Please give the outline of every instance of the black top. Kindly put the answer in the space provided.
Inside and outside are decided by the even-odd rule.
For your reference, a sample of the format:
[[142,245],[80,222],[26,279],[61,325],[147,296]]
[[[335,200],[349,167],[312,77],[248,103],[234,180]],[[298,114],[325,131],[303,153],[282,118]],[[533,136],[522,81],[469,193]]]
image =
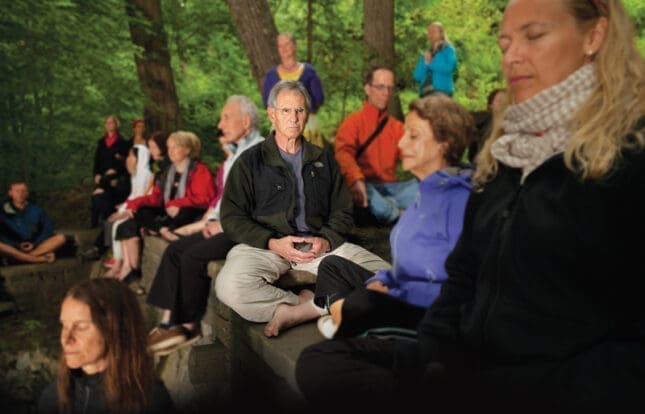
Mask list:
[[126,159],[131,146],[131,142],[124,139],[122,135],[118,134],[116,140],[113,145],[108,148],[105,141],[105,137],[102,137],[98,140],[95,152],[94,160],[93,173],[94,176],[98,174],[104,175],[107,170],[112,169],[116,170],[118,174],[128,174],[125,164]]
[[[103,414],[112,413],[107,405],[102,388],[102,374],[86,375],[80,370],[73,370],[74,394],[74,408],[73,413],[78,414]],[[157,380],[153,385],[152,393],[148,398],[148,403],[144,411],[145,414],[170,413],[176,413],[176,408],[165,386],[161,381]],[[58,404],[57,385],[55,381],[47,386],[43,391],[38,403],[38,414],[58,413]]]
[[[419,326],[419,336],[426,359],[469,370],[486,367],[482,381],[490,381],[511,394],[510,387],[519,387],[574,407],[607,403],[643,402],[645,386],[645,311],[642,296],[645,291],[645,263],[642,258],[645,247],[645,222],[641,219],[645,206],[645,152],[626,151],[612,172],[599,180],[584,180],[565,167],[562,154],[550,158],[520,182],[521,170],[501,165],[497,176],[479,192],[473,192],[468,203],[461,237],[446,263],[449,278]],[[645,124],[642,118],[637,129],[644,130]]]

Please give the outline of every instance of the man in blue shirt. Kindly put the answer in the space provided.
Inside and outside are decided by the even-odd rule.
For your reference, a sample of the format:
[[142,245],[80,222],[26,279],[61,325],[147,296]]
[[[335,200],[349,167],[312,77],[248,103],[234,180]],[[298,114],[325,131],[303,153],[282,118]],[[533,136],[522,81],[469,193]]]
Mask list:
[[10,200],[4,203],[0,211],[0,256],[5,262],[44,263],[52,263],[55,259],[55,251],[65,244],[67,238],[62,234],[54,234],[53,225],[43,209],[28,202],[29,190],[25,181],[16,181],[10,184],[8,193]]

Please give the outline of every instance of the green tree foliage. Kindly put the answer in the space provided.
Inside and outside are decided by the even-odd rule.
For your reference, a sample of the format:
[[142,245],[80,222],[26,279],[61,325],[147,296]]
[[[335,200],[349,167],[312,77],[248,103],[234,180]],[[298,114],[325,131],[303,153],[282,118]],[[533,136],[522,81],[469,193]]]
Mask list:
[[27,179],[35,191],[76,184],[91,177],[91,163],[95,143],[102,133],[103,117],[114,112],[124,121],[136,115],[141,101],[126,21],[123,17],[124,9],[122,0],[106,0],[101,2],[43,1],[2,2],[0,6],[0,71],[1,75],[0,100],[2,107],[0,118],[0,183],[5,188],[8,181],[16,178]]
[[[349,0],[341,2],[330,0],[322,0],[313,3],[314,36],[313,43],[312,64],[320,75],[326,95],[325,102],[318,113],[323,134],[327,139],[332,139],[337,126],[347,114],[359,108],[363,95],[363,73],[365,69],[366,52],[363,42],[362,23],[363,0]],[[306,45],[306,1],[274,1],[270,1],[278,30],[282,32],[291,32],[298,41],[298,56],[301,61],[307,56]]]
[[216,0],[191,1],[171,0],[165,2],[164,14],[166,22],[166,29],[169,34],[169,43],[180,106],[186,129],[195,132],[203,142],[202,160],[215,169],[221,161],[223,154],[217,142],[217,126],[220,111],[229,95],[236,94],[244,94],[253,100],[260,109],[262,103],[261,96],[251,75],[248,60],[243,52],[225,2]]
[[[27,179],[36,192],[62,188],[90,182],[92,158],[105,115],[115,113],[122,121],[122,132],[129,137],[131,119],[142,116],[143,101],[134,63],[135,48],[129,34],[124,0],[23,0],[0,1],[0,186],[17,177]],[[165,30],[167,34],[181,113],[186,129],[196,132],[204,144],[203,159],[215,169],[223,155],[216,140],[216,126],[221,108],[229,94],[246,94],[261,108],[262,102],[225,2],[220,0],[162,0]],[[441,21],[458,54],[459,70],[455,99],[473,110],[485,107],[485,96],[492,88],[503,85],[499,67],[500,56],[496,43],[498,25],[506,0],[403,0],[395,2],[395,40],[396,70],[403,110],[416,95],[417,86],[411,75],[419,55],[427,47],[426,26],[433,21]],[[321,76],[326,94],[326,101],[319,114],[322,131],[328,140],[332,140],[337,126],[346,115],[360,107],[363,96],[363,75],[367,56],[363,42],[363,0],[318,0],[313,3],[312,62]],[[298,59],[307,60],[307,0],[269,0],[278,31],[291,31],[298,40]],[[645,5],[642,0],[622,0],[636,25],[637,43],[645,55]],[[270,126],[262,115],[262,129],[265,134]]]

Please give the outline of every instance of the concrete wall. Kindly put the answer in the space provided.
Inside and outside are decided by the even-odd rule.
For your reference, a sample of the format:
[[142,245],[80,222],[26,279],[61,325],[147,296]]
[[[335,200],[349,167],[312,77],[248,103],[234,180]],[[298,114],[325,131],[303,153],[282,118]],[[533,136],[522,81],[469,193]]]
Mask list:
[[[263,333],[264,324],[249,323],[217,300],[212,283],[207,310],[201,324],[204,338],[192,346],[177,351],[167,356],[157,357],[157,365],[159,372],[181,411],[186,412],[200,412],[205,410],[256,409],[264,411],[303,412],[306,405],[295,381],[295,362],[301,350],[308,345],[324,339],[313,322],[289,329],[276,338],[266,338]],[[145,237],[142,261],[143,285],[149,290],[167,242],[158,237]],[[281,278],[281,285],[287,288],[316,282],[314,276],[305,272],[293,272]],[[160,315],[158,310],[144,304],[148,316],[154,318],[150,321],[150,327],[157,323]],[[213,262],[209,263],[208,272],[214,280],[224,262]]]

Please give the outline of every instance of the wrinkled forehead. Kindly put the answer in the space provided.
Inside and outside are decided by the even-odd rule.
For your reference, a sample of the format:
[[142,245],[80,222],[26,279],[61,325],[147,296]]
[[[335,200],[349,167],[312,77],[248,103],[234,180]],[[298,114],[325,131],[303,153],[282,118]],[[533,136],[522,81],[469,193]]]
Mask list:
[[241,107],[239,103],[237,102],[227,102],[224,106],[221,111],[220,116],[225,117],[232,117],[236,115],[241,115]]
[[295,90],[290,90],[287,89],[280,91],[276,97],[276,107],[280,108],[287,105],[298,106],[305,106],[305,97],[299,92]]

